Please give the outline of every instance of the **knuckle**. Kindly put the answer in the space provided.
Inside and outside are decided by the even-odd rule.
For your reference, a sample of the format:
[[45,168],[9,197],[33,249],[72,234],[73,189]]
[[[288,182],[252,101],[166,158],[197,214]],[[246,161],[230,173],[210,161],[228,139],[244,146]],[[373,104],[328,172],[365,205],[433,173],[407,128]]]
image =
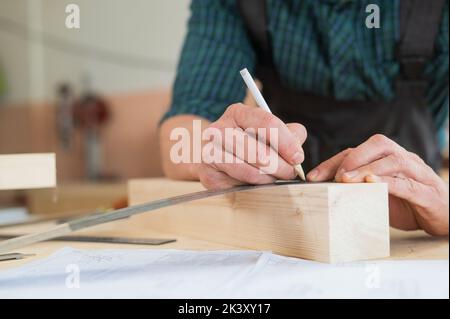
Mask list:
[[382,134],[375,134],[369,138],[370,141],[377,145],[381,145],[388,144],[390,140],[389,139],[389,138]]
[[416,161],[416,162],[421,164],[425,164],[424,160],[419,156],[415,153],[411,152],[408,152],[408,154],[412,160]]
[[418,189],[417,185],[414,181],[409,178],[407,178],[406,180],[405,178],[406,184],[407,192],[412,195],[417,193]]
[[401,187],[402,186],[400,181],[402,180],[399,178],[392,178],[389,182],[389,189],[397,190],[398,191]]
[[245,106],[241,103],[234,103],[227,107],[226,111],[224,112],[233,112],[237,110],[239,108]]
[[237,116],[238,116],[239,112],[242,107],[244,107],[244,104],[240,103],[234,103],[227,107],[221,118],[233,118]]
[[258,170],[246,169],[242,171],[242,177],[243,181],[244,181],[251,184],[258,184],[261,178],[260,178]]
[[[351,168],[355,166],[356,159],[352,155],[353,148],[348,148],[341,152],[345,155],[342,158],[340,165],[338,165],[337,171],[337,175],[340,175],[340,172],[345,171],[351,170]],[[334,163],[338,163],[338,159],[337,157],[333,157],[329,162],[330,164]]]
[[357,159],[355,154],[350,152],[345,156],[341,164],[341,168],[345,169],[346,170],[351,170],[356,166],[358,166],[358,159]]
[[261,115],[260,124],[261,122],[262,127],[276,127],[277,125],[278,124],[276,119],[272,114],[265,112],[265,113]]
[[352,152],[354,148],[348,148],[344,150],[343,153],[345,155],[347,155],[351,153]]
[[406,155],[400,152],[398,152],[391,155],[390,155],[392,159],[394,166],[398,169],[400,169],[406,167],[408,164],[408,159]]
[[199,179],[203,186],[204,186],[208,189],[213,189],[218,187],[218,182],[216,176],[210,169],[205,169],[207,170],[200,170],[199,173]]

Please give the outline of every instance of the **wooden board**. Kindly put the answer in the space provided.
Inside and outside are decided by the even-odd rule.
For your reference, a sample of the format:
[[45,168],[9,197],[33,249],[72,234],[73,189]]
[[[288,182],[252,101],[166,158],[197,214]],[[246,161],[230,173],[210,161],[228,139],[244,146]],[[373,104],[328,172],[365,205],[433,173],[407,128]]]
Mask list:
[[127,195],[126,182],[102,183],[76,182],[78,183],[69,183],[61,184],[53,189],[36,189],[24,191],[28,210],[32,214],[50,214],[73,213],[82,213],[91,212],[100,209],[108,209],[113,207],[115,203],[122,199],[126,199]]
[[[196,201],[133,217],[130,222],[153,229],[244,248],[268,250],[281,254],[332,263],[385,257],[389,256],[388,193],[386,184],[348,184],[326,183],[324,184],[305,184],[285,185],[230,194]],[[129,201],[131,205],[162,198],[202,190],[201,184],[196,182],[184,182],[161,179],[130,180],[128,187]]]
[[[0,262],[0,271],[21,266],[27,263],[44,258],[53,253],[57,250],[68,246],[79,249],[171,249],[194,250],[224,250],[243,249],[235,246],[226,245],[215,242],[200,240],[174,234],[161,232],[151,229],[146,225],[142,225],[137,222],[133,222],[134,216],[129,220],[123,220],[112,223],[102,225],[83,231],[76,233],[81,235],[102,236],[117,236],[143,238],[151,237],[158,238],[176,238],[177,242],[158,246],[127,245],[119,244],[67,242],[43,242],[31,245],[19,250],[19,252],[29,254],[35,254],[35,256],[20,260],[6,261]],[[449,246],[448,237],[432,237],[422,231],[402,231],[391,228],[391,256],[386,259],[392,260],[431,260],[429,259],[447,260],[449,255]],[[56,224],[48,222],[40,224],[17,226],[6,229],[0,229],[0,234],[32,233],[45,230]]]
[[14,154],[0,155],[0,190],[25,189],[54,187],[56,184],[56,169],[55,154],[51,153],[32,153],[28,154]]

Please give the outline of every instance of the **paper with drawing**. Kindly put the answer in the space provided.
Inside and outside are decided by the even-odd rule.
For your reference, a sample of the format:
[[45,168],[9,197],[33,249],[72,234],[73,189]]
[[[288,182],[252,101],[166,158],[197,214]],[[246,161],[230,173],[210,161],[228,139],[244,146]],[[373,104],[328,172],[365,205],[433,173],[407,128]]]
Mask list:
[[334,298],[398,298],[449,298],[449,261],[394,261],[360,262],[337,265],[332,265],[292,258],[278,256],[268,252],[250,251],[196,251],[124,249],[120,250],[79,250],[65,247],[48,258],[28,264],[19,268],[0,272],[0,298],[201,298]]

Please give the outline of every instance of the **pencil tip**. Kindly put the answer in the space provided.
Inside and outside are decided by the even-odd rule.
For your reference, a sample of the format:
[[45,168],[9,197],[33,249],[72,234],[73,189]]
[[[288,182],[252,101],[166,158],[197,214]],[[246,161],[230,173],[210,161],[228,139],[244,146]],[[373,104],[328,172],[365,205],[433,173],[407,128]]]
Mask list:
[[299,176],[301,180],[306,181],[306,179],[305,174],[301,165],[302,164],[297,164],[299,165],[294,166],[295,170],[296,171],[298,176]]

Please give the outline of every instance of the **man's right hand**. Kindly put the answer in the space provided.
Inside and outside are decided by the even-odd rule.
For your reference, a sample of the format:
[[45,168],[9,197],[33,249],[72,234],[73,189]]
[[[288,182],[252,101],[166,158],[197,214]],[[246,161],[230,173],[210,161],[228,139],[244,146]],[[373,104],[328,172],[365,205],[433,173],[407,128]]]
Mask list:
[[[212,162],[206,153],[202,157],[202,164],[196,166],[196,174],[203,185],[209,189],[221,189],[243,184],[264,184],[273,182],[277,179],[292,179],[297,177],[293,166],[302,163],[304,159],[302,145],[306,139],[307,135],[306,129],[300,124],[296,123],[285,124],[277,117],[259,108],[245,105],[240,103],[229,106],[222,116],[215,122],[210,124],[207,129],[218,129],[225,137],[225,128],[233,128],[233,134],[241,137],[245,142],[243,146],[236,142],[231,143],[222,137],[222,145],[213,145],[222,151],[227,152],[232,161]],[[257,153],[258,147],[265,150],[269,158],[277,157],[277,167],[269,172],[265,171],[268,163],[260,161]],[[270,147],[270,127],[278,131],[277,151]],[[257,136],[244,132],[248,129],[253,129],[257,132],[259,128],[266,130],[266,137],[263,141]],[[257,161],[248,160],[256,157]],[[251,152],[255,152],[252,157]]]

